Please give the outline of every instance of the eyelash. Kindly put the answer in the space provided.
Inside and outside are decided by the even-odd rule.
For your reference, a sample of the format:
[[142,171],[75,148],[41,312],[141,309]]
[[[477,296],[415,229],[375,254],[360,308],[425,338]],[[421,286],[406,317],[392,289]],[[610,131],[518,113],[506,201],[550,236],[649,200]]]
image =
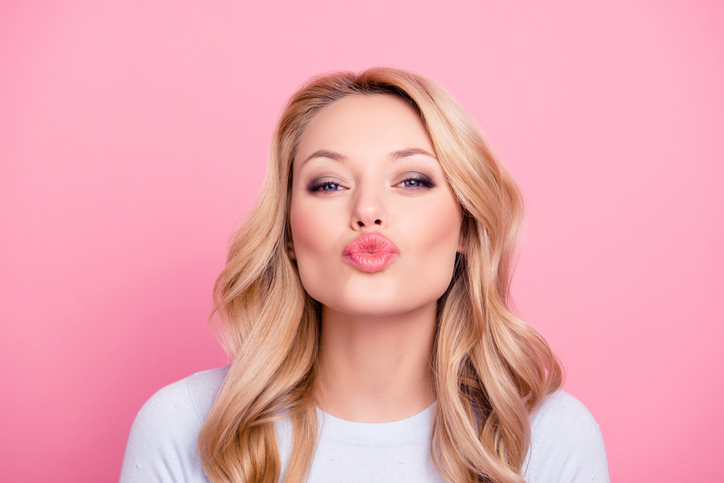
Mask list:
[[342,186],[338,183],[330,180],[320,179],[322,180],[317,180],[311,183],[308,188],[309,192],[324,191],[339,191],[337,190],[323,190],[322,187],[333,185],[338,186]]
[[425,176],[421,175],[414,175],[408,177],[401,181],[398,185],[410,181],[415,181],[419,183],[419,186],[409,186],[406,188],[414,189],[423,187],[430,188],[436,187],[435,186],[434,182],[429,178]]
[[[406,178],[399,182],[397,186],[410,181],[414,181],[420,184],[416,186],[409,186],[403,187],[409,189],[416,189],[424,187],[427,188],[431,188],[435,187],[435,183],[428,177],[421,175],[414,175]],[[332,186],[341,187],[340,183],[330,180],[321,179],[313,182],[307,187],[310,192],[324,191],[327,192],[340,191],[337,189],[324,190],[324,186]]]

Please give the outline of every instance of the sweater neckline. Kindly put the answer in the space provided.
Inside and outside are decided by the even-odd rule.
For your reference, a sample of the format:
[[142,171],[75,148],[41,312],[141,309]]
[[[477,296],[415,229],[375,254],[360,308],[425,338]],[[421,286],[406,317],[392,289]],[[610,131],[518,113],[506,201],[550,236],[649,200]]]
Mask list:
[[320,430],[320,437],[359,444],[383,445],[388,444],[398,444],[425,437],[430,437],[433,419],[437,402],[434,402],[431,406],[412,416],[401,420],[381,423],[364,423],[345,420],[326,413],[320,409],[316,407]]

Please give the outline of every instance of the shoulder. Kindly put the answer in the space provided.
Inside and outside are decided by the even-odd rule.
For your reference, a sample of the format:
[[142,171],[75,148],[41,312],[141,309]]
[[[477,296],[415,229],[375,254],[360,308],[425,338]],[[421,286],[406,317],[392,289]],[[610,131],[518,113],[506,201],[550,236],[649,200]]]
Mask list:
[[163,433],[171,433],[178,430],[179,426],[200,426],[208,414],[218,391],[228,370],[228,365],[220,368],[199,372],[164,387],[155,393],[141,408],[134,422],[134,426],[147,426]]
[[544,402],[531,416],[531,444],[524,471],[525,479],[530,483],[587,481],[593,479],[605,482],[609,481],[608,469],[604,442],[599,425],[588,409],[577,399],[564,391],[559,390],[547,398]]
[[535,410],[531,416],[531,425],[533,432],[541,436],[552,437],[557,435],[566,437],[577,436],[592,432],[600,433],[599,426],[590,411],[576,398],[563,390],[559,390],[547,397],[541,406]]
[[121,474],[121,481],[137,482],[150,481],[204,481],[203,474],[196,451],[196,441],[203,422],[209,412],[220,387],[228,370],[228,366],[200,372],[166,386],[155,393],[140,409],[133,423],[128,441]]

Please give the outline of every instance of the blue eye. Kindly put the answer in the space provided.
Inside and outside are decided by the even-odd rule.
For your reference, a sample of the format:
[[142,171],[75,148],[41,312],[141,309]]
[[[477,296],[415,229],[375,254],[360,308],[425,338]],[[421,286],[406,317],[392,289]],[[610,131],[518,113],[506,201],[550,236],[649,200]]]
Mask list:
[[399,183],[399,186],[412,189],[425,187],[427,188],[431,188],[435,186],[434,182],[430,178],[420,175],[408,178]]
[[332,181],[326,180],[319,180],[310,184],[308,188],[309,192],[323,191],[327,192],[338,191],[344,188],[340,184]]
[[405,187],[418,187],[422,185],[421,181],[417,179],[410,179],[403,181],[402,184]]

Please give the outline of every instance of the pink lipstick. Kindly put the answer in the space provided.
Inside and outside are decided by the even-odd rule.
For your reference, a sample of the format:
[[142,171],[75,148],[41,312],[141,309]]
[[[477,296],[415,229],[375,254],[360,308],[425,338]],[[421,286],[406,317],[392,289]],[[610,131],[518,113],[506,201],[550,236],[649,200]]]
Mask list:
[[361,271],[373,273],[382,270],[398,256],[400,252],[392,242],[378,233],[367,233],[354,240],[346,246],[343,252],[343,257],[355,267]]

